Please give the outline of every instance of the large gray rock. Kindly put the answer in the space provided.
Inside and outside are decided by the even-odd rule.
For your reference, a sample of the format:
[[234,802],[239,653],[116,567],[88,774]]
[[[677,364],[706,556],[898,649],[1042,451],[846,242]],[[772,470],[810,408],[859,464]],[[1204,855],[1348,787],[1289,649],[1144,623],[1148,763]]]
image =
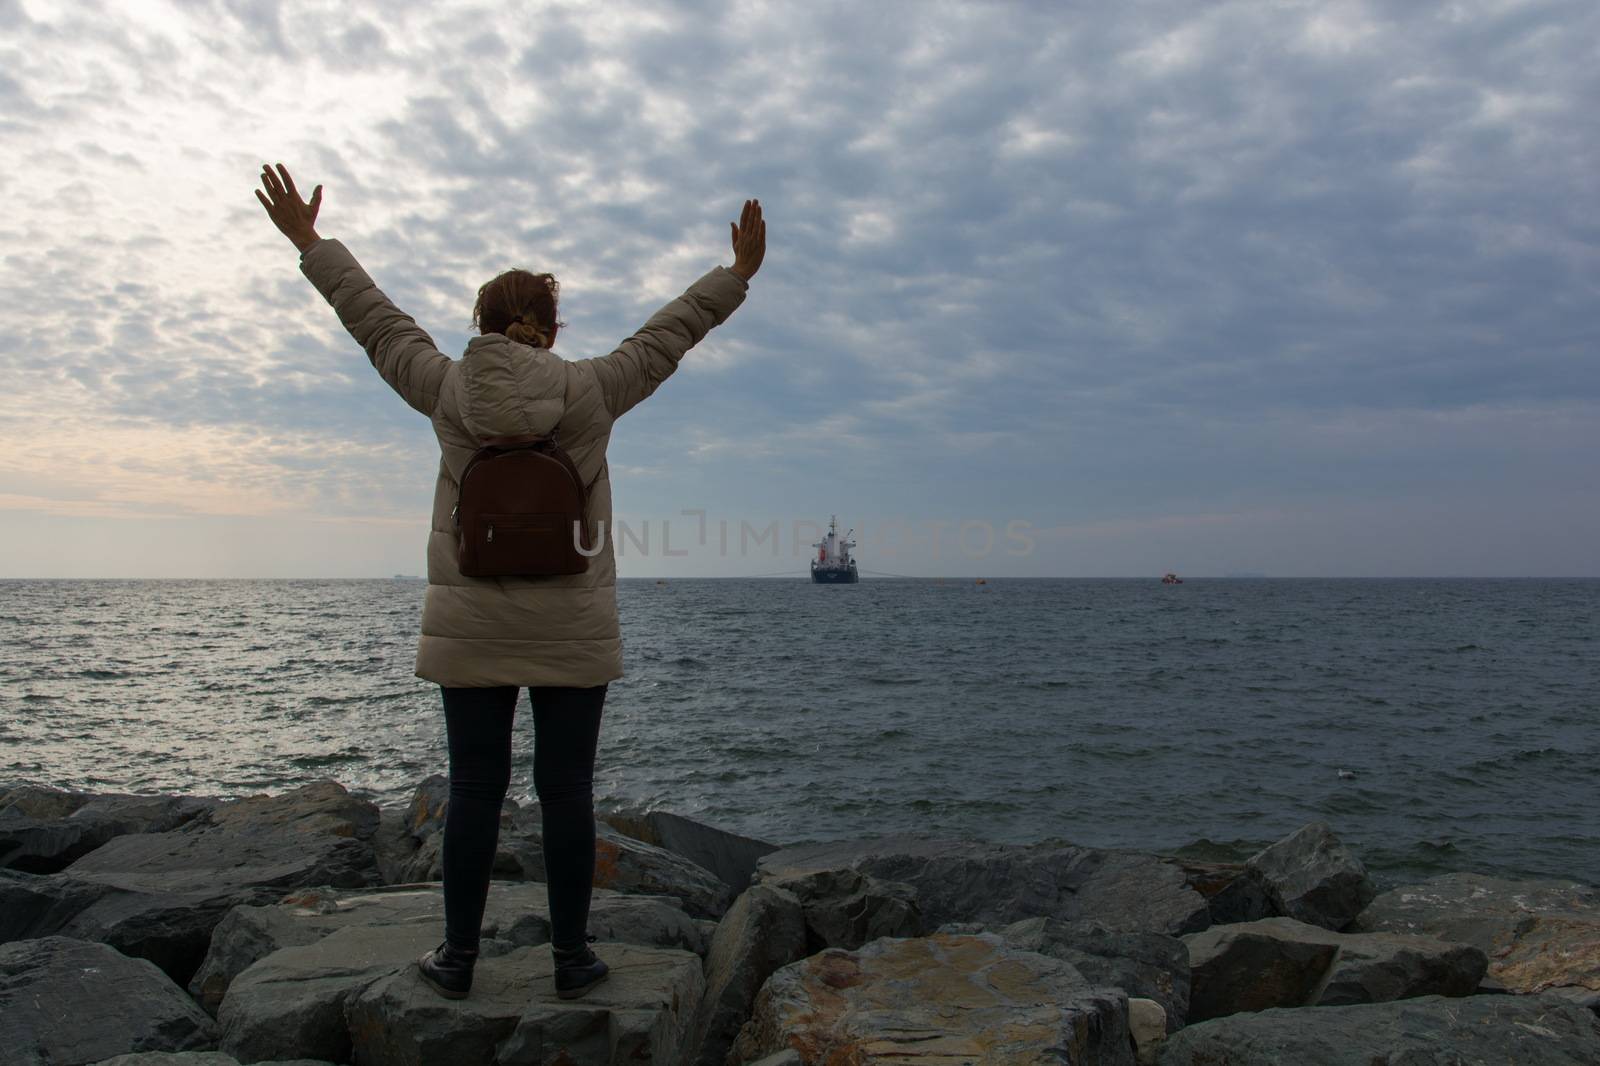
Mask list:
[[404,968],[441,941],[440,931],[431,925],[353,926],[336,931],[310,945],[280,949],[252,965],[234,979],[218,1013],[220,1048],[244,1062],[275,1058],[304,1057],[340,1062],[351,1057],[351,1041],[345,1019],[345,1004],[381,978]]
[[420,843],[412,836],[406,823],[406,812],[403,808],[385,807],[379,809],[379,826],[372,840],[375,858],[383,885],[408,883],[407,870],[415,857]]
[[8,817],[23,817],[51,820],[65,818],[95,797],[92,793],[35,785],[24,782],[0,782],[0,813]]
[[[434,773],[418,784],[405,811],[406,828],[414,839],[419,842],[436,833],[442,832],[449,802],[449,780],[447,775]],[[514,806],[516,802],[508,799],[507,803]]]
[[[1545,994],[1561,998],[1590,1010],[1600,1016],[1600,992],[1578,986],[1553,986],[1547,990]],[[1487,990],[1480,987],[1480,991]]]
[[148,961],[126,957],[107,945],[58,936],[0,944],[0,1051],[7,1066],[76,1066],[131,1052],[204,1050],[216,1047],[214,1023],[164,974]]
[[0,942],[42,937],[66,930],[76,916],[109,897],[139,896],[104,884],[78,881],[58,875],[40,875],[11,870],[0,870]]
[[1361,861],[1337,839],[1326,822],[1310,823],[1251,857],[1246,865],[1263,885],[1276,913],[1332,930],[1343,930],[1377,894]]
[[1035,845],[1007,845],[955,839],[934,839],[896,835],[867,840],[830,842],[779,849],[759,859],[757,876],[761,881],[832,869],[852,869],[885,881],[906,883],[914,887],[926,932],[949,922],[977,922],[989,928],[1032,917],[1051,917],[1066,921],[1095,919],[1115,929],[1178,934],[1204,929],[1210,922],[1206,900],[1186,884],[1183,871],[1154,855],[1082,847],[1054,840]]
[[913,937],[925,932],[914,886],[883,880],[850,869],[832,868],[773,876],[758,882],[792,894],[801,904],[805,933],[805,955],[831,947],[853,949],[882,936]]
[[1263,879],[1244,862],[1215,861],[1180,855],[1161,855],[1162,859],[1183,871],[1186,884],[1206,899],[1211,924],[1241,923],[1280,915]]
[[997,935],[936,935],[923,938],[882,938],[853,951],[830,949],[776,970],[758,994],[751,1019],[739,1032],[729,1061],[747,1061],[791,1049],[806,1063],[867,1063],[928,1064],[987,1063],[1028,1066],[1069,1062],[1079,1066],[1135,1066],[1126,995],[1119,990],[1094,988],[1068,963],[1031,952],[1013,951]]
[[1488,977],[1498,986],[1517,993],[1556,992],[1580,1002],[1592,1002],[1600,989],[1600,888],[1578,882],[1554,880],[1513,880],[1471,873],[1450,873],[1382,893],[1361,913],[1351,928],[1358,930],[1420,933],[1473,945],[1488,956]]
[[[189,984],[189,991],[208,1012],[216,1014],[235,977],[280,949],[312,945],[340,929],[362,926],[393,928],[421,927],[437,934],[442,930],[442,896],[438,885],[418,885],[342,891],[329,886],[298,890],[271,904],[234,906],[215,927],[206,955]],[[543,886],[529,886],[522,894],[526,903],[544,902]],[[491,882],[490,900],[506,895],[494,889],[504,882]]]
[[0,923],[5,941],[58,935],[103,942],[132,957],[146,958],[160,966],[174,981],[187,977],[202,956],[212,927],[238,898],[254,898],[250,893],[168,892],[138,890],[109,883],[76,879],[66,874],[42,876],[0,870]]
[[214,798],[162,795],[108,794],[99,795],[25,786],[0,791],[0,867],[38,874],[55,873],[114,838],[125,834],[164,832],[176,828],[218,805]]
[[[94,1064],[94,1066],[242,1066],[236,1057],[223,1052],[147,1052],[142,1055],[120,1055]],[[334,1063],[316,1058],[271,1058],[253,1063],[253,1066],[334,1066]]]
[[[1182,940],[1162,934],[1117,930],[1094,920],[1063,922],[1048,918],[1033,918],[991,930],[1011,948],[1043,954],[1071,963],[1094,987],[1119,987],[1132,999],[1147,999],[1160,1006],[1165,1027],[1174,1030],[1182,1026],[1189,1010],[1191,978],[1188,949]],[[941,933],[975,933],[987,931],[975,923],[948,923],[937,930]]]
[[1431,995],[1466,996],[1476,991],[1488,963],[1482,952],[1472,946],[1419,935],[1337,933],[1289,918],[1274,918],[1215,927],[1184,937],[1193,977],[1190,1023],[1244,1011],[1258,1011],[1274,1007],[1346,1005]]
[[780,845],[732,833],[668,811],[616,808],[599,812],[600,820],[634,839],[674,853],[715,874],[736,893],[741,892],[751,884],[760,857],[779,849]]
[[92,1066],[238,1066],[238,1059],[220,1052],[143,1052],[138,1055],[119,1055],[99,1061]]
[[685,911],[696,917],[714,921],[721,920],[737,893],[712,872],[671,851],[639,841],[601,822],[596,823],[596,864],[595,885],[615,891],[632,894],[670,896],[680,901]]
[[93,1066],[240,1066],[236,1058],[221,1052],[152,1052],[116,1056],[91,1065]]
[[1345,934],[1335,934],[1340,951],[1314,996],[1314,1002],[1321,1006],[1380,1002],[1429,995],[1458,997],[1475,993],[1488,967],[1484,953],[1471,945],[1441,941],[1436,938],[1403,934]]
[[0,902],[19,901],[22,912],[0,918],[7,939],[57,934],[106,942],[125,954],[152,960],[180,984],[187,984],[205,955],[213,928],[233,905],[271,902],[293,887],[324,884],[352,887],[377,884],[379,876],[370,839],[377,828],[377,807],[351,797],[337,782],[322,781],[276,796],[259,796],[217,806],[173,831],[118,836],[53,877],[24,880],[16,873],[0,879]]
[[222,801],[212,796],[169,795],[163,794],[110,794],[94,796],[64,820],[68,822],[78,821],[100,823],[116,834],[166,832],[180,827],[198,817],[209,814],[222,806]]
[[[444,927],[442,885],[435,883],[343,891],[330,887],[299,890],[270,905],[236,907],[216,926],[207,955],[190,984],[190,991],[206,1010],[216,1012],[234,977],[280,948],[311,945],[341,928],[374,927],[393,930],[400,936],[420,926],[442,941]],[[674,898],[628,896],[599,889],[593,891],[588,927],[600,939],[686,950],[704,956],[715,924],[688,916]],[[546,887],[543,883],[495,880],[490,883],[481,931],[485,952],[549,943],[550,925]]]
[[552,955],[547,947],[522,948],[478,961],[471,995],[460,1001],[447,1001],[421,982],[414,966],[378,980],[348,1003],[346,1014],[353,1045],[352,1057],[363,1066],[441,1066],[453,1063],[491,1063],[509,1066],[561,1063],[565,1066],[598,1066],[629,1062],[675,1064],[685,1052],[688,1030],[702,994],[701,960],[690,952],[601,942],[590,946],[612,969],[609,978],[578,1000],[560,1000],[554,992]]
[[740,894],[718,925],[704,963],[705,988],[685,1045],[693,1052],[690,1066],[723,1066],[728,1051],[741,1026],[748,1018],[757,993],[771,974],[782,967],[805,957],[809,953],[802,901],[792,893],[771,885],[755,885]]
[[1168,1037],[1159,1058],[1160,1066],[1466,1066],[1470,1064],[1505,1064],[1509,1066],[1591,1066],[1600,1061],[1600,1021],[1590,1012],[1551,996],[1485,996],[1460,998],[1424,997],[1384,1003],[1309,1009],[1280,1008],[1237,1014],[1189,1026]]
[[1215,927],[1182,938],[1188,948],[1192,982],[1188,1024],[1192,1024],[1241,1011],[1257,1011],[1280,1006],[1305,1004],[1333,963],[1339,948],[1326,940],[1295,938],[1270,927],[1257,929],[1276,918],[1259,922]]
[[[422,854],[423,845],[442,831],[449,790],[448,777],[436,773],[419,782],[406,806],[380,808],[378,829],[373,838],[374,850],[384,884],[404,884],[438,879],[439,847],[443,839],[432,840],[426,855]],[[507,825],[511,810],[503,809],[501,819],[502,831]],[[515,801],[507,799],[507,808],[516,808]],[[497,856],[497,868],[504,869]]]

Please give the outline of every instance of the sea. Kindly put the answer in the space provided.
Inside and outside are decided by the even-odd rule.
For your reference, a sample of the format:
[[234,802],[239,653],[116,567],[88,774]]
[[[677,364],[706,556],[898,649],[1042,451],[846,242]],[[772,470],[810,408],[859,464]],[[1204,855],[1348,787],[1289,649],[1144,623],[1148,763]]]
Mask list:
[[[864,579],[855,586],[817,586],[801,579],[624,579],[618,584],[627,675],[610,686],[594,778],[597,809],[659,808],[777,845],[902,833],[1023,844],[1050,840],[1239,861],[1311,820],[1327,821],[1383,888],[1454,870],[1600,883],[1600,618],[1600,580],[1502,579],[1127,579]],[[277,792],[326,777],[385,806],[405,803],[420,780],[448,770],[439,688],[412,675],[424,582],[386,580],[0,581],[0,779],[92,791],[179,793],[228,797]],[[532,801],[535,727],[524,692],[516,728],[512,798]]]

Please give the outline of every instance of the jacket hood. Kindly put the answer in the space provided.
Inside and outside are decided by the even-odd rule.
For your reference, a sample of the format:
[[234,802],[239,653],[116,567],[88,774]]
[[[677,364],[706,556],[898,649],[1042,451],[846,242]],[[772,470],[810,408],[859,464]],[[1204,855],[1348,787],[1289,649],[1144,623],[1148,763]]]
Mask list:
[[566,362],[548,350],[533,348],[510,340],[499,334],[488,334],[470,339],[458,367],[459,408],[465,428],[481,441],[492,437],[551,433],[565,411]]

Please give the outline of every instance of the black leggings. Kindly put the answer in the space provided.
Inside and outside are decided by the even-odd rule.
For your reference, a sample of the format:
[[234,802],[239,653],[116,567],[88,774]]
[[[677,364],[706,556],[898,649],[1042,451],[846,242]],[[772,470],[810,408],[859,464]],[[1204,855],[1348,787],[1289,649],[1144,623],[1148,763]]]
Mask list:
[[[511,777],[512,727],[520,688],[453,688],[441,686],[446,722],[450,770],[450,797],[445,819],[442,859],[447,943],[460,950],[477,950],[499,835],[501,809]],[[535,725],[534,783],[541,809],[552,944],[562,947],[579,946],[585,939],[595,862],[595,838],[592,779],[606,685],[589,688],[535,687],[529,690]]]

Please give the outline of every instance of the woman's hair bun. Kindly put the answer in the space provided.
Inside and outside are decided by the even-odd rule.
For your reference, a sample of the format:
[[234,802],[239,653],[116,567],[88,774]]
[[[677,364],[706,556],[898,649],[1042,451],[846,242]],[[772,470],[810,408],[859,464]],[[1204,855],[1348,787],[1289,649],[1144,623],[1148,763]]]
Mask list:
[[511,269],[480,286],[473,314],[473,324],[483,333],[501,333],[513,341],[537,347],[547,347],[555,328],[561,325],[556,316],[560,285],[550,273],[535,274],[521,269]]
[[549,335],[533,324],[520,317],[515,319],[502,331],[510,340],[536,347],[547,347],[549,343]]

